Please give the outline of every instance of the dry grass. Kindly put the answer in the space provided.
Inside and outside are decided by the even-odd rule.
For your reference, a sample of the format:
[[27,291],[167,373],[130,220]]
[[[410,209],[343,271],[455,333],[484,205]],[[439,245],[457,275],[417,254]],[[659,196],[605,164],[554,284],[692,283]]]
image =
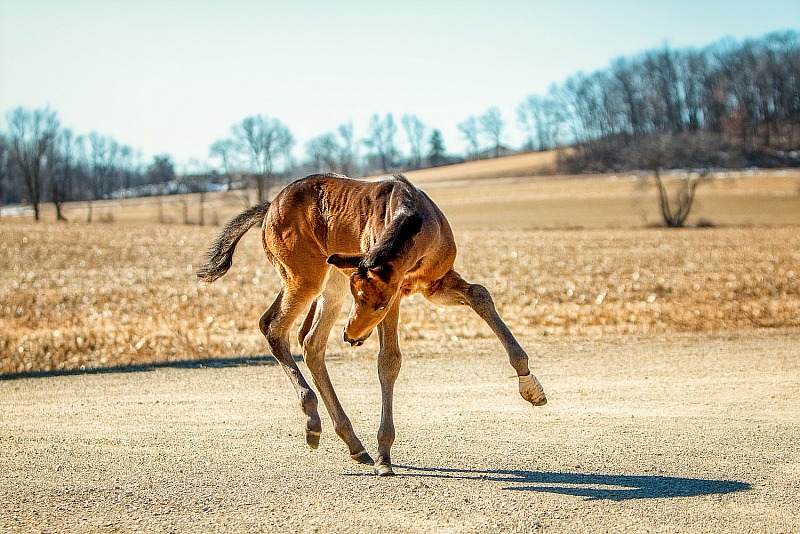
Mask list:
[[[658,195],[651,175],[593,175],[562,177],[477,179],[454,186],[443,182],[427,184],[424,188],[449,217],[454,227],[465,229],[494,228],[498,229],[579,228],[644,228],[662,224]],[[710,223],[717,226],[765,226],[800,225],[800,169],[756,173],[744,172],[721,174],[715,179],[698,187],[696,203],[687,222],[689,226]],[[667,185],[671,192],[675,190],[674,178],[667,178]]]
[[[457,269],[470,280],[487,285],[511,328],[525,334],[594,336],[728,330],[800,326],[800,171],[740,172],[723,175],[699,189],[690,225],[705,221],[718,227],[677,231],[652,227],[661,222],[655,190],[643,176],[534,176],[555,163],[555,152],[516,156],[408,173],[440,206],[453,224],[460,249]],[[39,223],[23,217],[0,219],[0,373],[68,369],[223,356],[264,354],[267,349],[256,322],[278,291],[278,278],[264,258],[256,231],[251,231],[240,244],[231,273],[210,286],[200,285],[193,276],[220,225],[254,201],[245,192],[207,194],[204,227],[181,225],[185,213],[190,222],[197,222],[197,196],[95,202],[94,219],[108,224],[85,225],[85,203],[65,206],[70,224]],[[417,297],[405,302],[400,333],[406,342],[491,336],[489,330],[467,309],[437,308]],[[51,207],[44,205],[43,219],[52,220]]]
[[[257,230],[251,231],[240,244],[232,271],[213,285],[200,285],[193,275],[217,229],[174,225],[113,224],[99,225],[39,223],[0,220],[0,373],[136,364],[162,360],[262,354],[268,349],[256,326],[259,317],[278,291],[278,278],[264,259]],[[592,336],[728,330],[800,326],[800,234],[796,227],[695,229],[679,231],[662,229],[531,230],[456,230],[460,251],[457,268],[467,279],[485,284],[493,294],[500,311],[514,331],[527,334]],[[448,342],[456,338],[489,337],[491,333],[468,309],[435,307],[417,296],[404,303],[400,334],[406,343],[421,339]]]
[[[480,161],[408,173],[409,177],[423,188],[445,212],[456,229],[500,229],[507,230],[553,228],[643,228],[662,224],[657,193],[652,177],[644,175],[533,176],[550,152]],[[765,226],[800,225],[800,169],[770,171],[743,171],[720,174],[713,180],[700,186],[688,225],[743,226]],[[199,195],[177,195],[160,199],[131,199],[94,202],[94,215],[96,222],[150,224],[162,221],[169,224],[182,224],[185,216],[192,225],[199,221]],[[206,225],[217,227],[256,201],[254,195],[239,191],[235,192],[207,194],[204,209]],[[86,203],[65,204],[64,212],[71,221],[85,221]],[[44,220],[52,220],[54,216],[50,205],[42,205]]]

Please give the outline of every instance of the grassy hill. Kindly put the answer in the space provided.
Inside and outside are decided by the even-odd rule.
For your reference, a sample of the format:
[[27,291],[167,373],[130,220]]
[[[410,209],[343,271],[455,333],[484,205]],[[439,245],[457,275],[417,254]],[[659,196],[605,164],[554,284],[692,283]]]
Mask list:
[[[517,155],[408,172],[406,176],[429,194],[450,219],[455,229],[606,228],[646,227],[661,224],[657,191],[649,174],[560,175],[552,174],[558,155],[555,151]],[[760,171],[747,170],[719,172],[711,181],[700,186],[688,225],[755,226],[800,225],[800,169]],[[199,224],[199,194],[94,202],[95,221],[137,223]],[[204,225],[217,226],[256,201],[252,190],[205,194]],[[66,204],[65,213],[70,220],[79,221],[86,219],[86,202]],[[43,204],[43,218],[52,218],[51,207]],[[676,174],[671,180],[681,179]]]

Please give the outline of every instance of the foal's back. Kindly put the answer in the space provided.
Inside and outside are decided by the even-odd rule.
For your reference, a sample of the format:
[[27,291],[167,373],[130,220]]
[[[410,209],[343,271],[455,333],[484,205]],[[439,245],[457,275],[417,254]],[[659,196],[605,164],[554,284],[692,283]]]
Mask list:
[[402,176],[371,182],[352,179],[336,174],[318,174],[293,182],[277,195],[268,211],[264,227],[264,246],[270,259],[294,264],[300,257],[307,266],[309,262],[323,264],[331,254],[354,254],[366,251],[379,240],[392,220],[399,215],[412,213],[420,219],[422,228],[414,238],[414,247],[402,261],[411,265],[444,272],[451,267],[456,255],[455,241],[450,226],[439,208],[423,193]]

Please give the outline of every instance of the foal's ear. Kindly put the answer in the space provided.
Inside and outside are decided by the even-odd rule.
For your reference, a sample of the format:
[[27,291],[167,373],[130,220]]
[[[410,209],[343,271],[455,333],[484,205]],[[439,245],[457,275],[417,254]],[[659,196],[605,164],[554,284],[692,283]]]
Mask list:
[[342,270],[354,270],[359,268],[359,265],[363,259],[363,254],[333,254],[327,258],[327,263],[333,265]]

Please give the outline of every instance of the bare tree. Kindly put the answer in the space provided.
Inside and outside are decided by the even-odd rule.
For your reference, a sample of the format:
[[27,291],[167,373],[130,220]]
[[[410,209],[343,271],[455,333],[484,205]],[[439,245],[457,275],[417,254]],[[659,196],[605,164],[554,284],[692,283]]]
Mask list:
[[537,95],[530,95],[517,108],[518,123],[525,129],[528,136],[528,146],[530,150],[548,150],[555,147],[557,143],[559,124],[561,117],[559,106],[554,99]]
[[5,186],[10,177],[10,152],[8,143],[5,137],[0,133],[0,204],[3,200],[5,191]]
[[[246,162],[249,158],[246,154],[242,154],[236,142],[232,138],[227,138],[216,141],[211,145],[209,153],[210,157],[219,159],[220,163],[220,170],[226,181],[228,191],[232,191],[234,187],[234,176],[238,175],[241,178],[248,166]],[[249,207],[253,204],[247,189],[243,189],[240,194],[234,195],[240,197],[245,207]]]
[[[775,32],[765,37],[765,48],[767,56],[766,65],[767,78],[769,82],[765,96],[762,100],[762,105],[770,122],[765,129],[766,143],[771,146],[773,140],[782,148],[796,148],[800,131],[800,69],[800,32],[791,31]],[[774,129],[773,135],[770,135],[770,123]]]
[[288,128],[284,126],[278,130],[277,138],[277,142],[279,153],[279,157],[282,157],[284,163],[283,168],[283,172],[287,174],[291,173],[295,167],[294,157],[292,153],[293,146],[295,145],[295,140]]
[[211,146],[209,152],[210,157],[220,159],[222,173],[226,180],[228,189],[232,189],[232,179],[237,157],[236,148],[235,144],[232,139],[224,139],[214,142]]
[[479,130],[478,121],[473,115],[461,122],[456,126],[468,144],[468,152],[467,156],[470,157],[478,153],[480,149],[479,138]]
[[92,178],[92,173],[88,150],[89,146],[88,140],[88,136],[79,135],[74,138],[73,146],[74,154],[75,190],[74,190],[72,200],[85,200],[91,198],[92,192],[91,188]]
[[656,168],[654,172],[655,179],[659,190],[661,211],[663,219],[666,225],[673,228],[680,228],[684,226],[693,205],[695,198],[695,193],[698,186],[709,179],[709,173],[706,169],[700,173],[691,173],[685,178],[681,178],[678,182],[678,187],[676,192],[673,197],[674,202],[670,201],[670,196],[661,174],[660,169]]
[[64,129],[59,132],[52,147],[53,154],[48,158],[49,162],[48,174],[51,200],[55,207],[57,221],[66,221],[62,211],[62,207],[73,187],[77,173],[75,137],[70,129]]
[[708,76],[708,61],[706,55],[696,50],[689,50],[679,55],[679,73],[681,80],[681,86],[684,96],[688,129],[693,132],[700,130],[704,125],[704,107],[707,97],[705,93],[705,82]]
[[48,168],[48,158],[53,156],[53,145],[59,129],[59,123],[56,112],[47,108],[30,111],[20,107],[10,112],[7,117],[12,157],[24,181],[30,202],[33,207],[35,220],[39,220],[39,207],[42,197],[44,181]]
[[426,128],[423,122],[415,115],[402,115],[401,122],[409,142],[411,156],[414,168],[418,169],[422,167],[422,150]]
[[339,154],[341,150],[335,134],[329,132],[308,140],[306,146],[306,150],[313,162],[317,172],[329,172],[337,170],[339,159]]
[[306,145],[306,151],[312,162],[316,172],[338,172],[345,175],[350,175],[355,168],[354,139],[352,123],[340,125],[337,129],[337,133],[329,132],[311,139]]
[[397,152],[395,144],[395,137],[397,129],[392,114],[388,113],[382,120],[378,114],[373,115],[370,121],[369,130],[369,136],[364,140],[364,144],[369,148],[375,151],[380,163],[382,171],[387,173],[393,162]]
[[672,134],[665,134],[652,137],[640,145],[639,161],[643,167],[652,169],[659,192],[660,206],[663,220],[668,227],[679,228],[684,226],[694,202],[697,187],[709,179],[709,173],[706,169],[699,173],[690,173],[684,178],[679,178],[675,193],[671,199],[665,181],[660,174],[665,162],[671,159],[670,153],[673,148]]
[[536,95],[529,95],[517,108],[517,119],[518,123],[526,132],[528,139],[526,145],[528,150],[537,150],[537,136],[538,138],[538,149],[541,150],[542,142],[539,129],[540,119],[543,113],[541,103],[543,97]]
[[646,98],[646,91],[641,70],[637,64],[626,58],[618,58],[612,62],[611,71],[612,87],[618,94],[624,106],[628,124],[627,127],[628,133],[637,138],[643,137],[648,130],[647,120],[648,116],[648,106]]
[[342,174],[349,176],[356,171],[358,155],[357,152],[357,145],[355,141],[353,123],[350,122],[340,125],[337,129],[341,141],[339,158],[340,170]]
[[[191,193],[197,195],[198,205],[198,212],[197,225],[201,226],[205,226],[205,214],[206,194],[208,191],[208,173],[204,172],[195,175],[191,175],[184,172],[181,176],[176,178],[181,188],[185,193],[181,195],[181,201],[183,216],[183,224],[192,224],[189,220],[189,197]],[[160,214],[159,222],[163,222],[163,214]]]
[[663,50],[646,52],[644,59],[647,70],[651,77],[649,82],[655,87],[657,96],[651,103],[659,109],[658,115],[660,119],[656,125],[659,131],[681,132],[684,128],[684,107],[681,95],[682,91],[677,62],[677,54],[665,46]]
[[286,166],[292,166],[290,151],[295,142],[290,130],[278,119],[270,119],[263,115],[253,115],[246,118],[231,127],[232,139],[238,151],[249,159],[251,170],[255,173],[257,194],[259,203],[264,202],[269,188],[275,179],[276,164],[282,157]]
[[504,127],[504,122],[502,118],[500,110],[496,107],[492,107],[485,113],[479,117],[480,129],[491,141],[494,147],[495,152],[494,157],[498,157],[501,144],[501,139]]
[[88,135],[89,145],[88,163],[89,167],[88,177],[90,184],[90,189],[87,208],[87,222],[91,223],[93,216],[93,200],[102,198],[110,193],[115,187],[116,178],[123,156],[122,146],[111,137],[99,135],[96,131]]

